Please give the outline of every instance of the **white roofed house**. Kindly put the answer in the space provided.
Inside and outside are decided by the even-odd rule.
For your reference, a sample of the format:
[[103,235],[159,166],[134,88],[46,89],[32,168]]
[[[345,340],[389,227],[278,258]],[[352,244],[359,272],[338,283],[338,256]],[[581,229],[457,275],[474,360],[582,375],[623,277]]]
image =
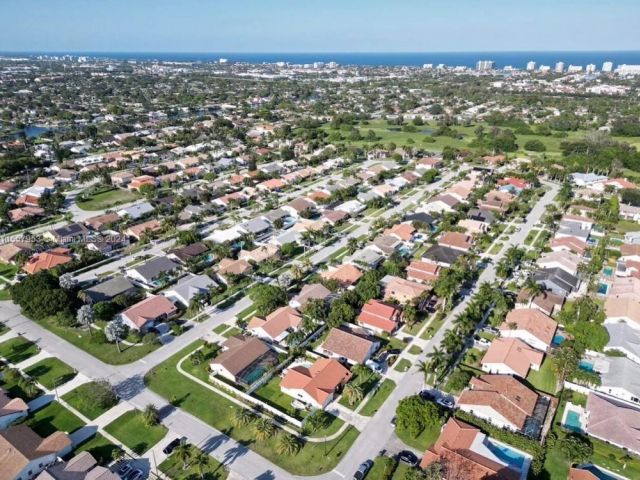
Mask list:
[[181,303],[183,306],[188,307],[193,299],[199,295],[208,295],[209,291],[219,286],[216,282],[206,275],[197,275],[189,273],[175,284],[161,293],[173,301]]

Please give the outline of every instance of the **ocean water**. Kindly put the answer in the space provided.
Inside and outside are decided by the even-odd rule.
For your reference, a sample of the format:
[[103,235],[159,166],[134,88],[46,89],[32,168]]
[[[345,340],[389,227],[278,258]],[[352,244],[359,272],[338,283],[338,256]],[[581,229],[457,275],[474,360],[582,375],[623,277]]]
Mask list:
[[0,55],[24,56],[29,55],[63,55],[67,54],[123,60],[149,60],[191,62],[210,62],[225,58],[232,62],[263,63],[288,62],[294,64],[303,64],[317,62],[336,62],[342,65],[393,66],[421,66],[427,63],[438,65],[474,67],[478,60],[494,60],[498,68],[509,66],[524,68],[529,61],[535,61],[538,66],[542,64],[553,67],[558,60],[564,62],[566,67],[571,64],[584,66],[593,63],[600,69],[604,61],[611,61],[615,65],[626,64],[640,64],[640,50],[636,51],[578,51],[534,52],[467,52],[381,53],[329,53],[243,53],[221,52],[199,53],[145,52],[32,52],[28,53],[0,52]]

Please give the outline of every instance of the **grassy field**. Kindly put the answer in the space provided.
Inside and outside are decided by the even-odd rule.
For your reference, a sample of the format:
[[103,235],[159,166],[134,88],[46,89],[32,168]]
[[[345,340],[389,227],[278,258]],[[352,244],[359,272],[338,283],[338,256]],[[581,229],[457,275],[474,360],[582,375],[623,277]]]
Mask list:
[[[363,379],[359,375],[354,375],[349,382],[361,388],[363,393],[363,398],[372,390],[379,381],[381,377],[377,374],[372,374]],[[349,409],[353,410],[357,408],[361,402],[357,402],[352,405],[349,403],[347,397],[344,395],[342,395],[339,401],[339,403]]]
[[88,450],[100,465],[108,465],[112,460],[112,456],[113,452],[119,450],[117,446],[108,441],[105,437],[98,433],[97,433],[82,443],[72,452],[71,456]]
[[385,379],[380,385],[377,390],[360,411],[359,414],[366,416],[373,416],[379,409],[392,392],[396,386],[395,382],[390,379]]
[[411,366],[411,362],[408,360],[403,358],[395,365],[394,370],[401,372],[405,372],[408,371]]
[[424,430],[416,437],[414,437],[408,432],[399,427],[396,430],[396,435],[407,445],[418,450],[423,451],[435,443],[439,436],[443,424],[438,423],[438,424]]
[[[226,468],[212,457],[207,454],[207,463],[199,468],[194,465],[190,465],[185,469],[183,463],[177,459],[175,455],[171,455],[158,466],[160,470],[173,480],[193,480],[203,478],[207,480],[223,480],[227,478],[228,472]],[[201,451],[192,446],[192,455]]]
[[235,404],[181,375],[177,370],[176,365],[181,358],[199,346],[201,342],[195,342],[156,367],[146,376],[145,381],[149,388],[170,401],[174,405],[195,416],[217,429],[226,432],[237,441],[250,448],[274,463],[294,474],[305,475],[317,475],[332,470],[341,458],[346,454],[358,435],[356,428],[350,427],[336,439],[326,442],[306,443],[295,456],[282,456],[276,450],[277,438],[273,437],[264,441],[257,442],[251,425],[236,427],[231,422],[233,412],[238,408]]
[[537,389],[546,393],[555,394],[557,386],[557,379],[556,374],[553,368],[553,363],[550,357],[547,357],[538,371],[531,370],[527,377],[527,381]]
[[88,393],[93,387],[93,382],[89,382],[74,389],[62,396],[63,400],[85,416],[91,420],[97,418],[111,408],[104,409],[92,402],[88,400]]
[[48,389],[51,390],[69,381],[75,377],[77,373],[75,370],[65,363],[58,359],[53,357],[51,358],[47,358],[29,367],[25,371],[26,374],[36,379],[37,381]]
[[22,337],[14,337],[0,344],[0,356],[5,358],[9,363],[17,364],[39,353],[39,349],[36,344]]
[[295,418],[300,418],[299,413],[291,406],[293,399],[291,396],[287,395],[280,390],[280,377],[275,376],[265,384],[254,392],[254,396],[274,407],[279,409]]
[[82,194],[79,195],[76,201],[77,206],[82,210],[91,211],[108,209],[125,203],[130,203],[142,197],[139,194],[130,190],[113,187],[111,189],[99,191],[99,192],[89,196],[85,199]]
[[56,320],[52,318],[38,323],[75,346],[83,350],[104,362],[113,365],[121,365],[131,363],[140,359],[161,346],[157,344],[146,344],[133,346],[121,345],[121,352],[118,352],[117,345],[110,343],[106,343],[102,344],[94,342],[89,332],[83,329],[69,327],[69,328],[58,325]]
[[27,419],[26,424],[42,437],[48,436],[57,431],[71,433],[84,426],[82,420],[76,416],[55,400],[48,405],[35,412]]
[[165,426],[159,425],[148,426],[144,423],[143,414],[140,410],[131,410],[122,415],[105,427],[105,431],[112,435],[133,451],[140,455],[147,451],[164,438],[168,430]]

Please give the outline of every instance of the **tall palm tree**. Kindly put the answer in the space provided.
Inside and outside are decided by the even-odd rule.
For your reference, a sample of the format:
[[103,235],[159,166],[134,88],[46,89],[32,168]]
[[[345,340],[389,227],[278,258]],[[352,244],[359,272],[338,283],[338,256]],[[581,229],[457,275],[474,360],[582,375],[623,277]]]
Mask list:
[[281,455],[295,455],[299,451],[302,446],[301,441],[298,437],[287,433],[283,432],[279,435],[278,442],[276,448],[277,452]]
[[417,364],[417,368],[418,372],[422,373],[424,377],[424,382],[427,383],[427,380],[429,376],[433,371],[431,368],[430,362],[424,361],[419,361]]
[[190,460],[192,456],[192,450],[190,445],[186,443],[181,443],[175,448],[174,454],[177,460],[183,464],[183,469],[187,469]]
[[447,354],[442,350],[437,347],[435,347],[432,352],[427,353],[427,357],[429,360],[428,365],[430,370],[439,371],[443,367],[445,363],[447,358]]
[[201,479],[204,479],[204,472],[205,468],[209,466],[209,456],[202,451],[198,450],[191,460],[192,464],[196,469]]
[[253,430],[257,440],[264,441],[270,438],[275,432],[275,427],[271,420],[267,418],[260,418],[253,424]]
[[353,383],[349,383],[344,387],[343,394],[347,400],[347,401],[351,407],[359,403],[363,399],[364,395],[364,391],[360,385],[354,385]]
[[245,408],[240,408],[235,410],[231,419],[232,424],[237,427],[245,426],[252,422],[255,418],[254,414],[249,410]]

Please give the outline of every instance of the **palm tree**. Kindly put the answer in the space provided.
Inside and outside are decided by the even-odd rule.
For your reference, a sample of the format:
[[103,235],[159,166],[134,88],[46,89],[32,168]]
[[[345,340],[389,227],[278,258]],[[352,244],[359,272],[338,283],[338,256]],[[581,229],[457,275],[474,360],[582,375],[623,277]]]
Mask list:
[[253,413],[249,410],[245,408],[241,408],[235,410],[231,419],[231,422],[234,426],[239,427],[247,425],[253,421],[255,417]]
[[301,447],[301,442],[298,437],[287,433],[283,432],[279,435],[278,442],[276,448],[277,452],[281,455],[293,455],[297,454]]
[[189,444],[181,442],[175,449],[174,454],[177,460],[183,464],[183,469],[188,469],[188,464],[192,456],[192,450]]
[[424,378],[424,382],[427,383],[427,380],[432,371],[430,362],[424,361],[419,361],[417,364],[417,370],[423,374]]
[[427,353],[427,357],[429,360],[428,365],[431,370],[435,371],[439,371],[444,365],[447,359],[447,354],[442,350],[436,347],[435,347],[432,352]]
[[200,450],[198,450],[195,454],[192,459],[192,464],[196,469],[201,479],[204,479],[204,469],[209,466],[209,456]]
[[254,424],[253,429],[256,439],[260,441],[264,441],[270,438],[275,432],[275,427],[271,420],[267,418],[259,418]]
[[153,426],[158,424],[159,420],[159,412],[156,406],[152,404],[148,404],[145,408],[143,415],[143,420],[145,425],[149,427]]
[[344,387],[343,394],[346,398],[350,406],[353,406],[357,404],[362,400],[364,396],[364,392],[361,386],[352,384],[354,383],[349,383]]

